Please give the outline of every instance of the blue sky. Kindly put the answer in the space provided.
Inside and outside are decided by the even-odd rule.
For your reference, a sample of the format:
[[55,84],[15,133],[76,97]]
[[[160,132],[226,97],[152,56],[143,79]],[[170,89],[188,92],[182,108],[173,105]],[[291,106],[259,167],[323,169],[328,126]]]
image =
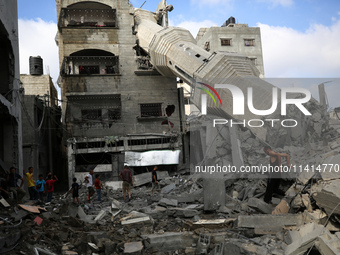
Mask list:
[[[329,78],[340,77],[340,0],[326,0],[322,1],[312,0],[168,0],[166,3],[174,5],[174,9],[170,14],[170,25],[183,27],[191,31],[195,38],[199,27],[221,26],[231,15],[240,23],[246,23],[250,26],[259,26],[261,30],[262,44],[264,59],[265,77],[270,78],[316,78],[320,77]],[[57,31],[56,22],[56,0],[18,0],[19,28],[19,33],[21,68],[22,73],[28,73],[28,56],[42,55],[47,70],[48,68],[55,83],[58,77],[58,49],[54,40]],[[338,100],[340,93],[340,82],[334,82],[326,84],[326,89],[333,106],[340,106]],[[152,11],[156,10],[159,0],[147,0],[143,8]],[[140,7],[146,0],[129,0],[136,7]],[[317,97],[316,84],[311,84],[313,95]]]
[[[175,24],[185,20],[199,21],[206,20],[210,20],[220,25],[231,16],[235,17],[239,23],[246,23],[253,27],[258,23],[269,24],[273,26],[281,26],[290,27],[300,31],[305,31],[313,24],[321,24],[329,27],[335,21],[331,18],[339,18],[340,6],[340,1],[336,0],[326,0],[322,1],[312,0],[233,0],[207,0],[203,1],[185,0],[168,0],[167,3],[172,4],[175,8],[171,14],[171,18]],[[18,0],[18,6],[19,18],[24,19],[33,19],[40,18],[43,20],[56,22],[56,4],[55,0]],[[143,8],[151,11],[155,10],[159,1],[157,0],[147,0]],[[144,0],[130,0],[134,7],[140,7],[144,2]]]

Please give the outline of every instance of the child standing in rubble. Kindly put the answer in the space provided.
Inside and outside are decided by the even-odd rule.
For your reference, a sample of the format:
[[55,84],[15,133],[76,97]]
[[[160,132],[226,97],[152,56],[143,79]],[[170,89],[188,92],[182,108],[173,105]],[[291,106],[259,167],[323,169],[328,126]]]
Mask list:
[[97,199],[100,203],[101,201],[101,193],[102,185],[100,180],[100,176],[101,175],[97,174],[95,176],[96,179],[95,182],[94,182],[97,193]]
[[46,180],[47,188],[47,202],[51,202],[54,190],[54,183],[59,180],[58,179],[56,175],[55,174],[53,179],[52,176],[52,175],[50,172],[47,177],[47,182]]
[[36,188],[38,192],[38,194],[39,200],[43,202],[44,198],[43,197],[46,191],[46,183],[44,179],[43,180],[43,176],[41,173],[39,176],[39,180],[36,181]]
[[76,181],[78,180],[75,178],[73,178],[72,191],[73,203],[75,203],[75,199],[77,199],[78,205],[80,205],[79,196],[79,185]]

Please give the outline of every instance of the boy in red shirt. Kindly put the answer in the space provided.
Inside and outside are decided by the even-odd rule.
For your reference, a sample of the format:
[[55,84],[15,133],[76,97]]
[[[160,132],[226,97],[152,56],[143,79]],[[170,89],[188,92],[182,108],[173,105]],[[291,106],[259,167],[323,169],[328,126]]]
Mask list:
[[51,200],[53,195],[54,187],[54,183],[59,180],[58,179],[56,176],[57,175],[54,175],[54,179],[52,179],[52,175],[53,174],[49,173],[46,181],[47,189],[47,202],[51,202]]
[[100,176],[101,175],[97,174],[95,176],[96,179],[94,183],[95,187],[97,191],[97,197],[98,201],[102,202],[101,201],[101,193],[102,185],[100,180]]

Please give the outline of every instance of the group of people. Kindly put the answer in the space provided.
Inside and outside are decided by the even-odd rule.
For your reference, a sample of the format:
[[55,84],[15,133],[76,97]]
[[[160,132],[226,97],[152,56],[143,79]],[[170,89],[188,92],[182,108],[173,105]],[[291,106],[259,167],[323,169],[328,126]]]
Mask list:
[[[100,180],[100,175],[98,174],[95,175],[95,182],[93,179],[94,170],[92,169],[84,178],[88,192],[87,200],[90,204],[91,198],[95,193],[95,189],[97,193],[97,200],[101,203],[101,196],[102,184]],[[132,172],[126,164],[123,169],[119,174],[119,176],[123,182],[122,185],[122,189],[124,201],[128,200],[129,202],[131,199],[132,173]],[[76,199],[79,205],[80,204],[79,197],[79,185],[76,178],[73,178],[72,191],[73,202],[74,204]],[[157,176],[157,172],[158,167],[155,166],[152,172],[152,183],[151,196],[153,195],[153,191],[157,188],[159,193],[161,191],[158,182]]]
[[[38,177],[38,180],[35,181],[33,178],[33,167],[29,167],[27,173],[24,169],[24,176],[26,177],[29,195],[29,200],[37,200],[44,201],[44,196],[47,192],[47,202],[51,202],[54,190],[54,183],[59,180],[55,174],[53,177],[52,173],[49,173],[46,178],[46,181],[41,173]],[[26,194],[26,193],[23,189],[24,182],[24,178],[16,172],[16,169],[12,166],[9,171],[2,172],[0,180],[0,186],[1,196],[7,199],[13,194],[13,197],[17,199],[20,203]],[[18,184],[19,181],[21,181],[19,185]]]

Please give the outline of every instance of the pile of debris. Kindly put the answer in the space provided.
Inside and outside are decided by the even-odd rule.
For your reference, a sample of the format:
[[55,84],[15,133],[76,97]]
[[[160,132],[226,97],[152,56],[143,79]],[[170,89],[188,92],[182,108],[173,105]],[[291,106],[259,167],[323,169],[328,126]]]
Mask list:
[[[266,189],[267,175],[259,175],[225,174],[219,181],[223,188],[207,182],[203,174],[185,172],[171,176],[167,171],[159,171],[158,176],[161,192],[151,196],[151,172],[133,176],[134,186],[132,190],[132,199],[126,203],[122,197],[122,182],[106,182],[102,194],[102,202],[98,202],[94,196],[92,203],[87,202],[87,190],[83,185],[80,189],[81,205],[73,204],[70,193],[55,196],[51,203],[43,204],[33,201],[17,205],[13,201],[1,199],[0,224],[0,253],[5,254],[106,254],[233,254],[285,254],[289,255],[306,254],[340,254],[340,138],[333,133],[326,140],[317,141],[313,132],[313,140],[304,146],[299,147],[291,145],[273,149],[278,152],[285,152],[291,156],[291,164],[302,168],[301,174],[284,175],[280,187],[284,194],[274,197],[271,204],[264,203],[263,198]],[[216,136],[214,148],[218,157],[207,159],[214,163],[222,157],[223,164],[234,163],[240,155],[235,155],[235,151],[242,151],[242,163],[246,165],[254,165],[269,161],[263,150],[263,146],[255,136],[247,130],[237,129],[236,134],[224,133],[236,131],[223,129],[221,138]],[[222,202],[210,209],[211,203],[217,196]],[[311,169],[318,164],[323,169]],[[239,144],[232,140],[237,137]]]

